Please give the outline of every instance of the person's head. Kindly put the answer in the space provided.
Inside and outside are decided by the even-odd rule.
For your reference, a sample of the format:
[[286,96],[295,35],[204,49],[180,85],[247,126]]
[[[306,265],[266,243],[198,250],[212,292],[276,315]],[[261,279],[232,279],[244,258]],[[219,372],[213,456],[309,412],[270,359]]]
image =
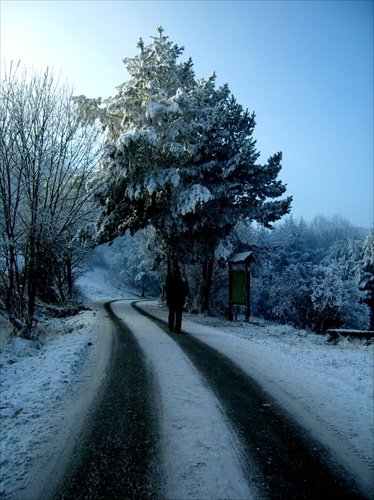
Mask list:
[[180,278],[181,276],[180,270],[177,261],[174,261],[169,258],[169,273],[174,277]]

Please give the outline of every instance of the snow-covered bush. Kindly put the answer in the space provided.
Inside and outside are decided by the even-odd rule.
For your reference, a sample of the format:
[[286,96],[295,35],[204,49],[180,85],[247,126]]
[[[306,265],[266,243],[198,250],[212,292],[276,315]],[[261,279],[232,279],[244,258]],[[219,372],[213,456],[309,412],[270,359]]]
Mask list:
[[280,319],[287,323],[291,323],[296,326],[303,327],[308,324],[308,318],[311,312],[310,301],[310,266],[301,263],[299,264],[292,264],[284,269],[280,275],[273,277],[269,289],[269,299],[272,316]]
[[261,233],[258,238],[260,249],[256,265],[258,274],[252,282],[253,313],[269,319],[278,319],[298,326],[311,328],[316,331],[324,331],[331,327],[341,327],[357,329],[368,329],[370,325],[370,302],[367,300],[374,269],[370,267],[372,247],[367,243],[370,235],[365,240],[360,232],[346,221],[338,217],[334,217],[330,220],[321,216],[309,224],[302,221],[298,222],[290,218],[272,232]]
[[330,327],[337,328],[368,329],[370,324],[370,312],[368,306],[363,301],[365,297],[365,293],[359,290],[358,284],[353,279],[344,279],[344,269],[337,265],[333,265],[327,266],[320,265],[314,267],[310,296],[312,305],[313,319],[312,325],[314,330],[319,331],[325,331]]

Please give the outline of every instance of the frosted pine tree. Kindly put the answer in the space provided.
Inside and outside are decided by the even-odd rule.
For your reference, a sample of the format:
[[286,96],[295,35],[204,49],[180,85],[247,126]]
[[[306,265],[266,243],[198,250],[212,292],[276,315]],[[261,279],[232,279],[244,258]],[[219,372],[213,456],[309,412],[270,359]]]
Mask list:
[[192,61],[179,62],[183,49],[172,43],[163,33],[162,28],[158,28],[158,34],[148,46],[141,39],[138,43],[139,55],[123,60],[130,77],[128,81],[118,87],[116,95],[103,101],[82,96],[76,98],[81,120],[99,120],[105,135],[103,163],[94,182],[101,211],[94,234],[97,243],[109,241],[129,230],[133,233],[149,225],[155,228],[169,252],[178,258],[199,261],[203,264],[202,308],[207,310],[209,306],[209,294],[216,248],[222,239],[229,234],[240,219],[256,221],[267,227],[290,211],[291,198],[279,199],[285,192],[285,187],[277,178],[281,168],[281,152],[272,156],[264,166],[257,163],[259,156],[252,137],[256,118],[236,102],[227,85],[216,89],[214,73],[210,78],[197,80],[194,74]]

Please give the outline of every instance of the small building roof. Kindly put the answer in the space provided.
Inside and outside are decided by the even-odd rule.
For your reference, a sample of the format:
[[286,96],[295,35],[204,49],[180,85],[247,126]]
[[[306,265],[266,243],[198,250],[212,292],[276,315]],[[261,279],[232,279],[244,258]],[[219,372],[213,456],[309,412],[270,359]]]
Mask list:
[[255,260],[254,257],[253,252],[249,251],[235,254],[229,259],[230,264],[231,263],[242,263],[249,264]]

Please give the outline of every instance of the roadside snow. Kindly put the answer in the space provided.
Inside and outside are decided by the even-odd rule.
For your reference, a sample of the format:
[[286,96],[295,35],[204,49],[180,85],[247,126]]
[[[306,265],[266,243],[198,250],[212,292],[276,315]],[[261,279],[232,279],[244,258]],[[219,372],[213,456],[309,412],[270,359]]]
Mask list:
[[[51,475],[58,461],[61,469],[61,449],[65,449],[67,458],[73,438],[70,433],[79,434],[85,414],[105,373],[111,345],[108,324],[104,322],[104,315],[97,314],[98,303],[91,303],[92,308],[66,320],[51,320],[40,334],[40,346],[18,339],[1,344],[0,357],[1,378],[0,383],[0,498],[12,500],[31,500],[40,498],[46,482],[52,481]],[[185,315],[183,325],[185,330],[223,352],[263,385],[265,389],[330,449],[348,469],[353,472],[369,494],[373,495],[373,344],[345,339],[334,345],[324,337],[280,325],[231,323],[199,316]],[[82,278],[80,285],[89,301],[103,301],[130,297],[111,287],[104,270],[96,269]],[[142,306],[164,319],[167,312],[155,302],[142,302]]]
[[[369,497],[374,496],[374,417],[373,413],[374,375],[374,344],[364,340],[343,338],[337,343],[330,342],[328,336],[318,335],[288,326],[275,324],[230,322],[220,319],[184,314],[182,329],[193,335],[221,352],[231,359],[249,375],[258,381],[266,391],[328,448],[335,458],[354,475]],[[156,316],[166,319],[166,311],[156,302],[141,302],[140,306]]]
[[[43,487],[53,480],[49,476],[58,462],[60,470],[63,466],[61,450],[69,451],[69,444],[73,443],[72,434],[79,433],[86,412],[105,373],[106,363],[109,358],[111,336],[97,315],[95,302],[89,311],[83,311],[73,317],[65,319],[53,319],[44,324],[37,343],[18,338],[2,342],[0,353],[0,498],[15,500],[31,500],[39,498]],[[89,273],[79,282],[86,297],[91,301],[121,298],[125,296],[105,282],[105,270],[98,269]],[[4,337],[4,332],[0,332],[0,337]]]

